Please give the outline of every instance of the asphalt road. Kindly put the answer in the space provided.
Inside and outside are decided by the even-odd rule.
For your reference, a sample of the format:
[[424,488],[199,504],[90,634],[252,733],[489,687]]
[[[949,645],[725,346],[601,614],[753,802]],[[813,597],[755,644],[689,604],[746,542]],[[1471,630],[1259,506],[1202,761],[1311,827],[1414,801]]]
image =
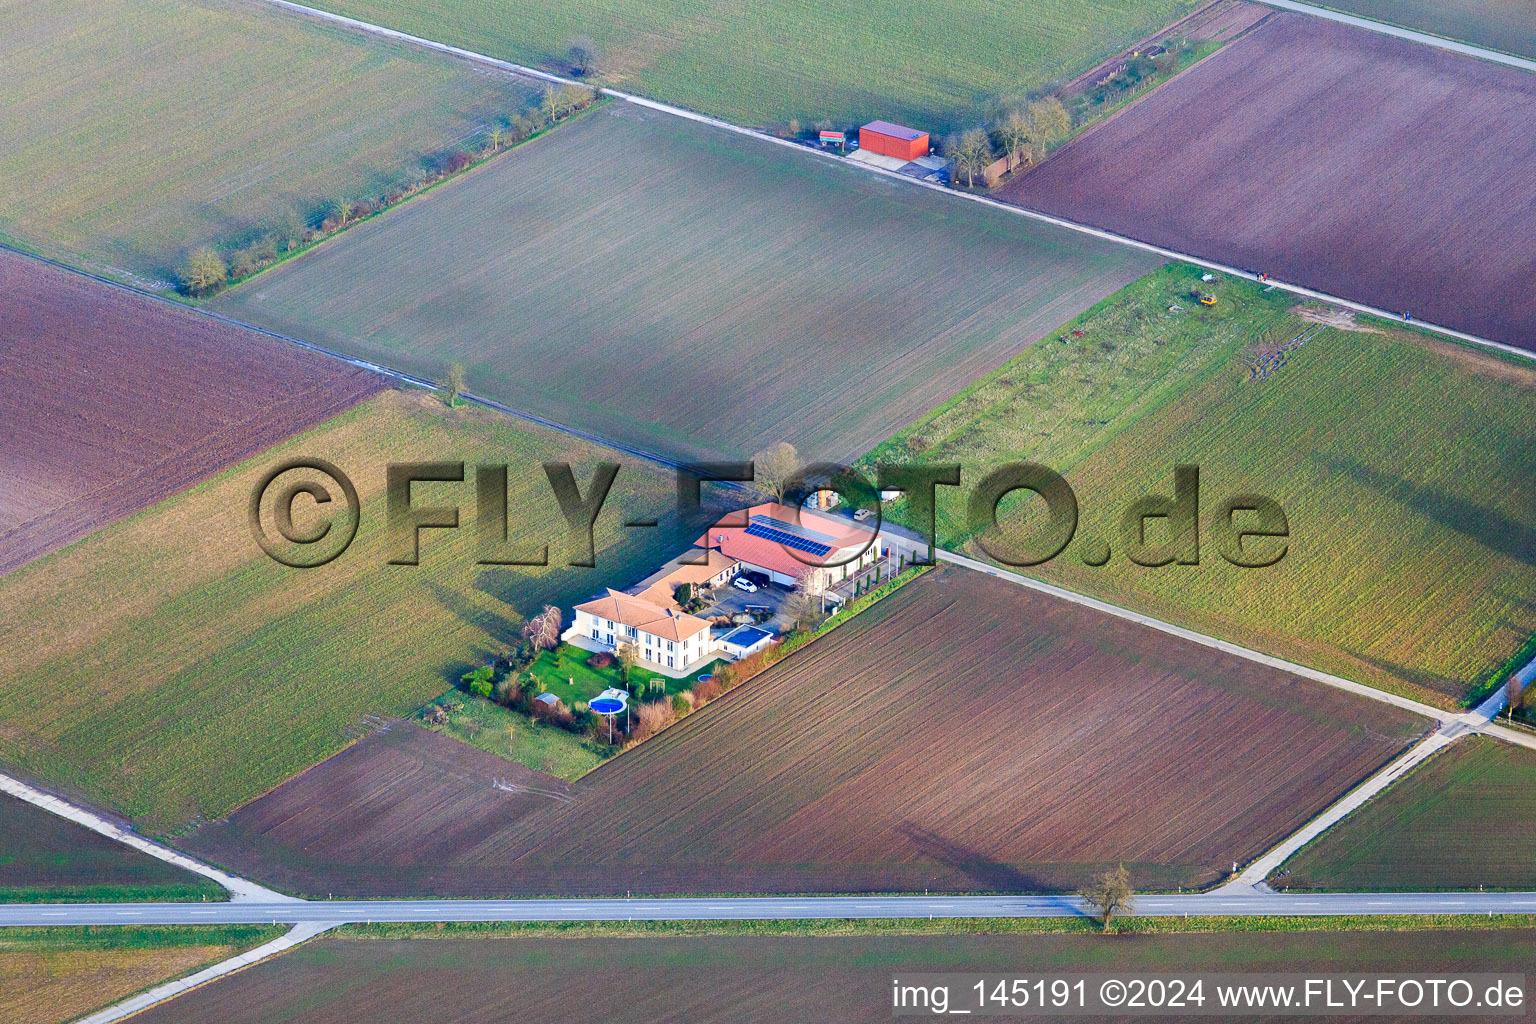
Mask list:
[[[280,923],[491,922],[867,919],[1060,917],[1084,915],[1084,904],[1072,896],[876,896],[870,897],[637,898],[627,899],[343,901],[296,901],[277,903],[26,905],[0,905],[0,927],[84,925]],[[1136,900],[1136,916],[1325,916],[1356,915],[1536,913],[1536,893],[1315,894],[1283,895],[1249,890],[1240,893],[1222,890],[1204,894],[1144,896]]]

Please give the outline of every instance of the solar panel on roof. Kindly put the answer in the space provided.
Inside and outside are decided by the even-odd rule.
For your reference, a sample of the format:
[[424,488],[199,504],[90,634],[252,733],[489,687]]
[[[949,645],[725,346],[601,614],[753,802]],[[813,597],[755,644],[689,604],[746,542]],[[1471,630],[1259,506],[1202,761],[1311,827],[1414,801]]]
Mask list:
[[747,535],[776,542],[789,548],[806,552],[821,558],[831,552],[832,546],[793,534],[783,529],[772,527],[762,523],[752,522],[745,531]]
[[837,543],[837,538],[802,525],[764,515],[754,515],[750,517],[749,523],[760,524],[766,528],[782,531],[809,540],[835,547]]

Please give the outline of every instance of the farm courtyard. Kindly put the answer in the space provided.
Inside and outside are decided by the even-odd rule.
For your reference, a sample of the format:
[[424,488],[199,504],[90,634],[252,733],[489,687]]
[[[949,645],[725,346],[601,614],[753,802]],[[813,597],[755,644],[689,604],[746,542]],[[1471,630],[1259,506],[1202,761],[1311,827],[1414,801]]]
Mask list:
[[[1056,559],[1025,571],[1039,578],[1306,665],[1448,707],[1484,693],[1536,632],[1536,425],[1536,371],[1521,363],[1368,320],[1321,328],[1322,308],[1298,307],[1294,297],[1241,280],[1202,281],[1196,268],[1171,265],[1134,284],[880,445],[863,462],[961,462],[962,487],[940,489],[940,545],[983,557],[965,509],[966,495],[988,469],[1010,461],[1034,460],[1067,476],[1081,507],[1076,541]],[[1178,464],[1200,467],[1201,563],[1147,568],[1126,558],[1118,520],[1143,495],[1171,495]],[[1222,499],[1255,491],[1279,501],[1290,525],[1285,557],[1269,568],[1241,569],[1222,559],[1208,527]],[[1004,506],[1003,523],[1030,537],[1039,503]],[[1111,545],[1112,560],[1101,568],[1083,564],[1084,543],[1095,538]],[[1192,298],[1203,287],[1218,300],[1207,309]]]
[[1007,201],[1354,300],[1536,352],[1536,292],[1527,286],[1536,269],[1536,201],[1527,170],[1536,158],[1536,78],[1527,72],[1299,14],[1281,13],[1062,149],[1000,191]]
[[[525,618],[547,603],[568,606],[614,580],[636,578],[677,549],[667,519],[676,490],[672,476],[642,465],[623,465],[595,527],[595,569],[569,568],[568,531],[539,462],[567,460],[584,488],[597,461],[621,461],[617,453],[480,409],[447,409],[436,396],[390,391],[184,492],[0,579],[0,635],[28,637],[28,643],[0,645],[0,670],[9,700],[0,709],[0,760],[56,790],[128,817],[151,834],[173,832],[233,810],[393,718],[410,713],[450,689],[464,671],[505,650]],[[286,568],[266,556],[253,539],[246,509],[261,474],[291,456],[330,460],[353,480],[361,502],[356,540],[336,561],[312,571]],[[420,566],[387,564],[403,553],[385,524],[385,463],[457,460],[508,465],[510,555],[550,543],[548,567],[481,565],[473,471],[462,482],[414,484],[414,504],[456,503],[463,511],[461,529],[422,531]],[[620,526],[631,517],[660,517],[660,528],[637,532]],[[300,503],[294,522],[300,533],[313,529],[315,514]]]
[[677,725],[568,786],[490,757],[440,771],[415,725],[394,726],[186,839],[188,851],[297,892],[355,895],[505,896],[545,894],[958,891],[1060,892],[1123,860],[1144,891],[1210,885],[1296,828],[1427,729],[1416,716],[1179,641],[965,569],[930,571]]
[[527,85],[418,49],[318,24],[251,0],[0,0],[0,105],[9,115],[0,121],[0,239],[105,275],[162,290],[171,288],[175,268],[189,250],[312,215],[323,204],[408,180],[420,172],[424,160],[524,108],[532,92]]
[[250,323],[437,380],[454,361],[467,367],[469,390],[557,422],[670,456],[742,458],[783,439],[811,458],[851,458],[1037,340],[1046,331],[1157,265],[1144,254],[895,183],[800,152],[626,104],[608,104],[217,298],[213,308]]

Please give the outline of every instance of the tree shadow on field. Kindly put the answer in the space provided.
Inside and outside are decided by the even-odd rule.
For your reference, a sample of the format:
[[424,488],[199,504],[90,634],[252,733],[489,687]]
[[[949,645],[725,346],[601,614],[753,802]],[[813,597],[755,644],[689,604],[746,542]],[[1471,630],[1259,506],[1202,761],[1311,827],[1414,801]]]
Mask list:
[[451,588],[440,583],[433,582],[426,585],[429,592],[437,602],[463,622],[489,636],[494,643],[505,646],[515,643],[518,637],[519,624],[508,618],[478,604]]
[[897,826],[897,831],[912,843],[917,852],[930,859],[959,871],[975,881],[978,889],[999,892],[1047,892],[1057,887],[1049,883],[952,841],[911,821],[906,821]]
[[1457,698],[1464,696],[1466,684],[1457,680],[1448,679],[1430,672],[1387,659],[1378,658],[1364,653],[1343,648],[1344,653],[1390,676],[1432,692],[1438,693]]
[[1351,460],[1330,459],[1326,463],[1330,470],[1343,475],[1412,510],[1420,513],[1492,550],[1513,558],[1528,566],[1536,567],[1536,529],[1497,510],[1483,506],[1454,494],[1421,486]]

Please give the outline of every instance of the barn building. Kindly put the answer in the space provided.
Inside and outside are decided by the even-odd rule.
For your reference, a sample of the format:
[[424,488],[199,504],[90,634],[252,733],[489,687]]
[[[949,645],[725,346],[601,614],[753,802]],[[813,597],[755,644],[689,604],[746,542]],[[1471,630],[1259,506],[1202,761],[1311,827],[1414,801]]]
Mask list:
[[905,161],[911,161],[928,155],[930,148],[930,134],[896,124],[877,120],[861,127],[859,133],[859,144],[861,150],[891,157]]

